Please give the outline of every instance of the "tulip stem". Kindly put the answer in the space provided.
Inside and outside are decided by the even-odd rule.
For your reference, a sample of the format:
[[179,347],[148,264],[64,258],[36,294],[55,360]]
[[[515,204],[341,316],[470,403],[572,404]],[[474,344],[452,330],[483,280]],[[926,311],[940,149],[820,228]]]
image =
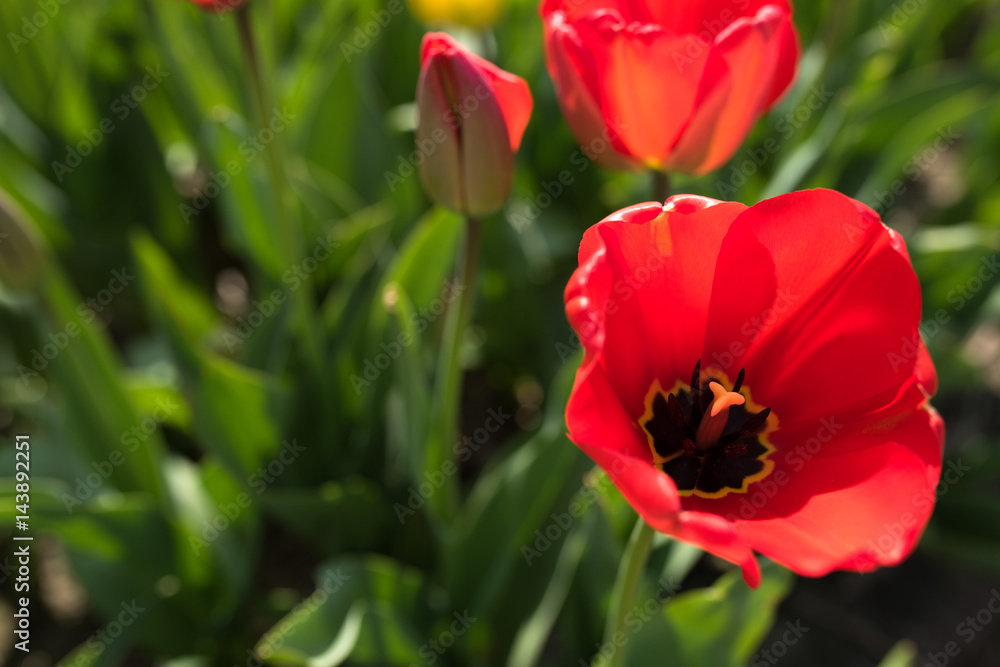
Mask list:
[[652,189],[654,201],[663,202],[670,196],[670,182],[669,175],[665,172],[655,169],[652,173]]
[[[452,457],[452,447],[457,439],[460,428],[460,415],[462,379],[461,352],[464,333],[470,324],[475,298],[475,288],[481,240],[481,221],[476,217],[468,216],[464,243],[458,269],[455,287],[461,290],[459,300],[448,310],[442,342],[437,381],[441,383],[442,391],[434,391],[440,402],[433,410],[433,414],[440,419],[438,428],[433,431],[441,435],[429,443],[427,469],[432,471],[441,469]],[[446,475],[447,479],[443,502],[444,507],[439,509],[449,520],[457,507],[457,489],[451,475]]]
[[[283,260],[290,267],[303,260],[303,234],[292,194],[288,186],[287,173],[277,136],[264,145],[265,162],[275,204],[275,221],[271,231]],[[271,93],[263,69],[249,13],[249,5],[245,4],[236,10],[236,21],[239,38],[249,72],[250,88],[256,110],[258,129],[265,129],[268,125],[268,114],[271,107]],[[294,290],[291,300],[299,314],[305,351],[309,359],[309,364],[318,378],[322,378],[324,365],[322,345],[316,334],[319,330],[312,302],[312,291],[306,280],[301,288]]]
[[611,657],[600,663],[601,667],[619,667],[625,664],[628,636],[625,631],[626,619],[632,609],[636,592],[646,565],[653,541],[654,531],[640,516],[626,545],[615,580],[605,627],[603,646],[611,646],[614,650]]

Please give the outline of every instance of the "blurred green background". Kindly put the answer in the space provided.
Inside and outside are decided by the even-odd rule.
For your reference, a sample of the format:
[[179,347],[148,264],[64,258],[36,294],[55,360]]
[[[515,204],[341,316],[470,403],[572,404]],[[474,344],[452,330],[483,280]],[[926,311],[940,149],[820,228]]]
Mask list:
[[[462,221],[428,204],[410,163],[421,24],[403,2],[251,0],[248,12],[264,72],[264,100],[255,96],[235,14],[211,15],[181,0],[5,0],[0,12],[0,188],[5,190],[0,241],[0,476],[14,474],[14,435],[31,436],[32,633],[30,658],[12,649],[14,479],[3,479],[0,509],[1,659],[19,665],[257,665],[253,650],[277,665],[580,665],[597,655],[615,569],[635,516],[608,481],[564,436],[562,414],[579,351],[563,315],[562,294],[583,231],[611,211],[649,198],[649,176],[608,172],[580,158],[545,71],[536,3],[512,0],[493,29],[455,33],[531,86],[536,106],[519,155],[514,195],[505,211],[487,219],[473,325],[461,339],[465,386],[454,474],[445,474],[433,421],[440,388],[437,357]],[[674,178],[673,190],[750,203],[794,189],[828,186],[867,202],[905,236],[925,293],[925,336],[942,378],[936,404],[948,424],[945,471],[935,515],[917,553],[898,569],[809,580],[768,564],[761,589],[751,593],[727,564],[666,540],[656,542],[630,647],[629,665],[923,665],[956,641],[952,665],[1000,665],[1000,616],[967,639],[959,625],[985,608],[1000,582],[1000,281],[976,275],[1000,247],[1000,2],[983,0],[823,0],[794,3],[803,52],[797,83],[724,168],[701,179]],[[573,183],[556,185],[567,168]]]

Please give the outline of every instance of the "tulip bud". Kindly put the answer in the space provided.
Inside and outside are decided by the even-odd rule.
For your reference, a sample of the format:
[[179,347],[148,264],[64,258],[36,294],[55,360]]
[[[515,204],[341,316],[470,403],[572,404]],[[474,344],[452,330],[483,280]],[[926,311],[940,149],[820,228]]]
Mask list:
[[4,191],[0,189],[0,282],[9,287],[21,290],[29,290],[35,287],[45,274],[49,261],[46,245],[22,208]]
[[426,24],[451,24],[464,26],[472,28],[484,28],[494,25],[498,20],[506,7],[506,0],[409,0],[410,9],[416,18]]
[[425,37],[422,46],[422,67],[417,93],[419,120],[416,134],[421,180],[430,198],[436,203],[467,215],[480,216],[494,212],[502,207],[510,193],[513,175],[513,160],[531,113],[532,99],[526,82],[471,53],[444,33],[431,33]]

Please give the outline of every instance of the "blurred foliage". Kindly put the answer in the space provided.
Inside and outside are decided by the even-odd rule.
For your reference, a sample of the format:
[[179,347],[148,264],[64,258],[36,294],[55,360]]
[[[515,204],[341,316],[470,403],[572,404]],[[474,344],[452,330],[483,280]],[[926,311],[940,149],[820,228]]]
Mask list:
[[[562,412],[578,359],[560,296],[583,230],[617,208],[648,199],[648,176],[607,172],[580,159],[545,70],[536,3],[512,0],[492,31],[455,30],[477,50],[529,81],[536,105],[520,154],[514,195],[506,211],[487,220],[473,326],[463,341],[466,392],[455,474],[426,446],[445,300],[463,227],[452,215],[429,208],[413,170],[413,101],[423,27],[409,12],[419,4],[432,17],[446,3],[357,0],[250,0],[249,12],[267,84],[255,92],[234,13],[211,15],[172,0],[8,0],[0,4],[0,26],[10,49],[0,60],[0,186],[13,200],[3,204],[0,244],[0,429],[32,438],[32,527],[57,541],[86,600],[87,617],[36,619],[50,657],[66,665],[161,664],[165,665],[254,664],[251,649],[279,665],[571,665],[596,654],[616,565],[635,516],[613,487],[564,436]],[[828,186],[870,203],[906,238],[925,291],[925,336],[941,374],[938,404],[950,425],[947,458],[971,469],[945,488],[922,548],[942,564],[1000,575],[1000,437],[996,418],[1000,385],[1000,285],[988,271],[1000,243],[1000,4],[990,0],[916,2],[820,0],[794,3],[804,52],[796,86],[757,127],[727,167],[699,179],[676,177],[673,190],[748,202],[795,189]],[[685,545],[658,544],[645,588],[650,596],[664,576],[685,589],[656,604],[636,630],[629,664],[739,665],[751,660],[794,582],[788,572],[768,565],[762,587],[754,592]],[[95,639],[129,603],[143,610],[113,643]],[[3,480],[0,532],[13,526],[13,479]],[[882,664],[911,665],[913,648],[903,642]],[[0,470],[13,471],[13,446],[0,448]],[[8,264],[10,242],[35,265]]]

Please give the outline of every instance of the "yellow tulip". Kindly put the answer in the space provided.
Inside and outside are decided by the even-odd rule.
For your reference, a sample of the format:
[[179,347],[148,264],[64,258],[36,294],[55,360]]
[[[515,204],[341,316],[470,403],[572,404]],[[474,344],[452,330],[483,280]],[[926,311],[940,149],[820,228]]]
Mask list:
[[455,24],[475,28],[483,28],[491,26],[498,21],[506,6],[506,0],[409,0],[410,9],[417,19],[426,24]]

